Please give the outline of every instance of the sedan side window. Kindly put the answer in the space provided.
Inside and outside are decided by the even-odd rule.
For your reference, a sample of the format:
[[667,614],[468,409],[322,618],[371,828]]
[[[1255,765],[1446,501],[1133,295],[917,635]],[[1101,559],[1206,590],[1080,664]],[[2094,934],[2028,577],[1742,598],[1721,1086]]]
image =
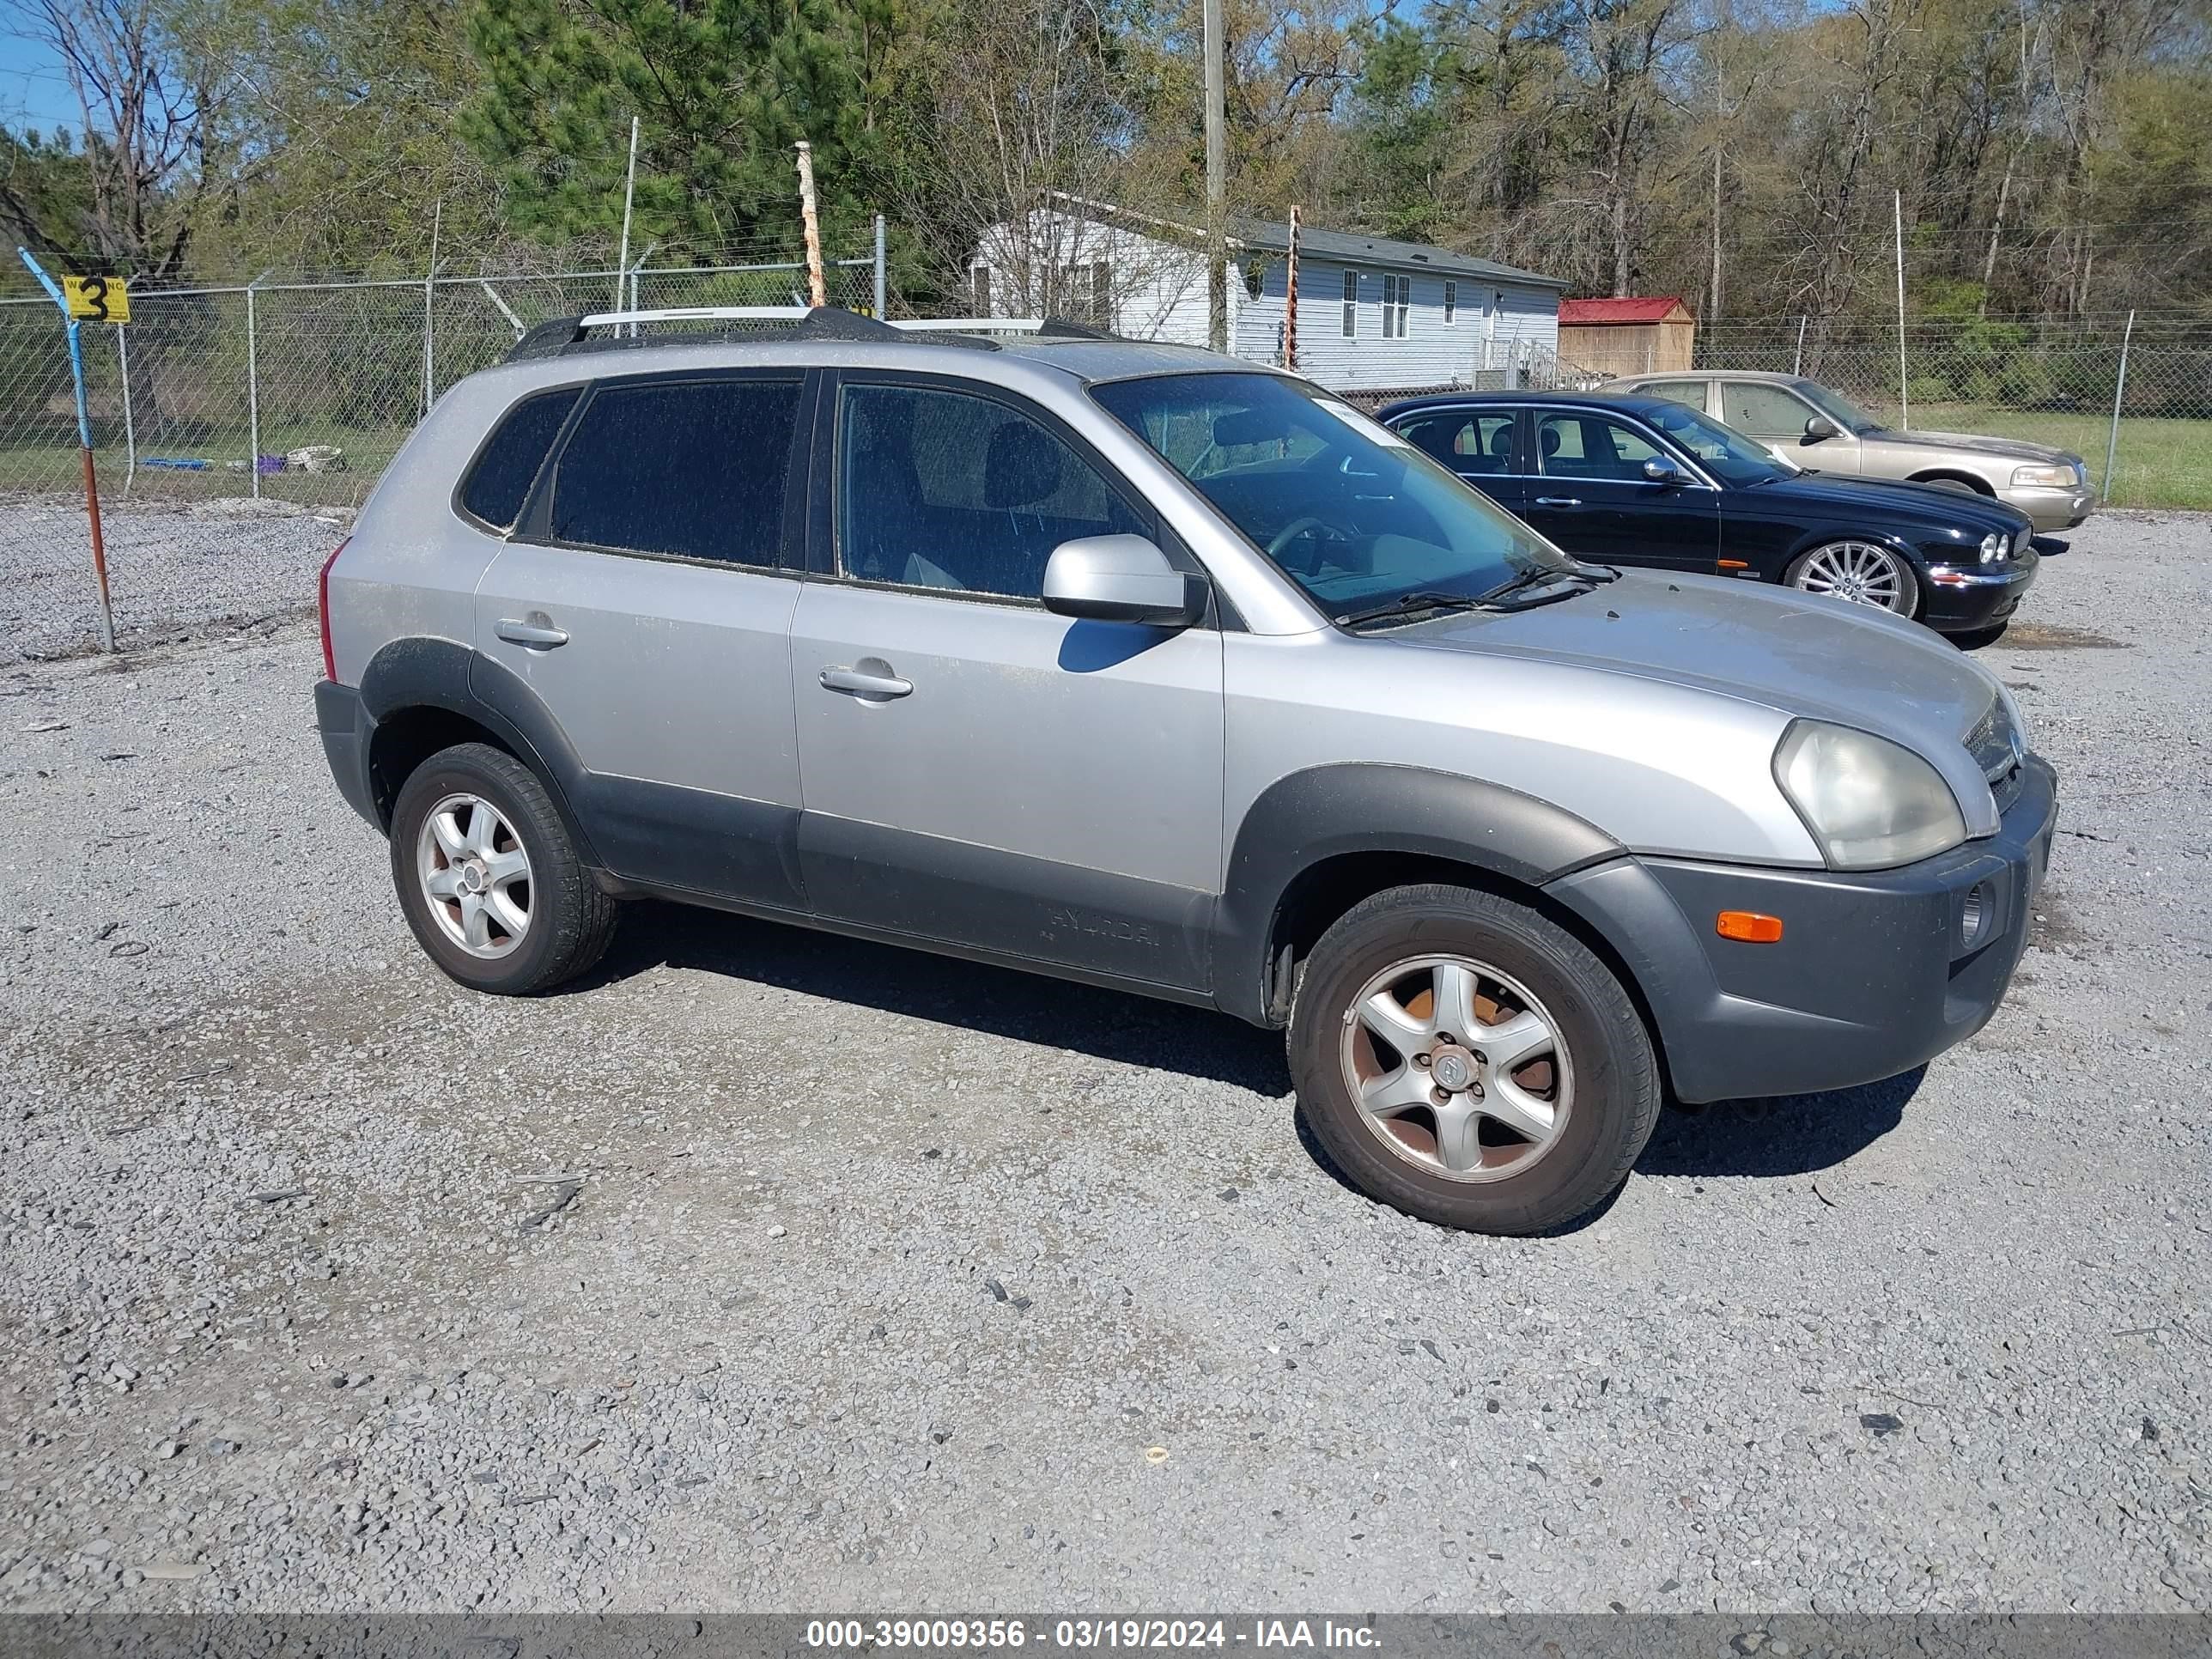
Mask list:
[[1760,438],[1801,437],[1806,422],[1815,412],[1784,388],[1756,382],[1723,382],[1722,421],[1739,430]]
[[1675,380],[1644,383],[1635,388],[1640,394],[1659,398],[1681,404],[1703,412],[1707,407],[1707,382],[1701,380]]
[[1516,417],[1512,411],[1479,411],[1449,410],[1407,417],[1395,428],[1415,446],[1451,470],[1463,476],[1504,475],[1519,471],[1514,450]]
[[1610,417],[1584,413],[1543,413],[1539,419],[1539,435],[1544,472],[1549,476],[1643,483],[1643,464],[1661,453],[1658,448],[1624,422]]
[[599,387],[578,420],[555,467],[550,534],[556,543],[769,568],[776,567],[783,535],[785,490],[800,395],[798,380],[715,380],[648,382]]
[[1041,598],[1044,568],[1054,549],[1068,539],[1114,533],[1151,534],[1151,526],[1115,493],[1091,463],[1039,421],[996,399],[932,388],[859,383],[842,390],[836,532],[842,570],[859,580],[1023,599]]

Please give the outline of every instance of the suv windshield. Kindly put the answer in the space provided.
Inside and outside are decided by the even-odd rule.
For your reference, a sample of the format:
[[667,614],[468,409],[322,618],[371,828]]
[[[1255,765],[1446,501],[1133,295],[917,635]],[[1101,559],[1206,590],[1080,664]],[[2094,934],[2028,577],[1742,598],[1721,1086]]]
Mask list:
[[1838,393],[1817,382],[1801,380],[1791,383],[1792,388],[1846,432],[1856,434],[1881,429],[1881,423]]
[[1724,485],[1741,488],[1797,474],[1800,469],[1776,459],[1764,446],[1695,410],[1672,403],[1644,412],[1644,418],[1694,455]]
[[1579,574],[1583,568],[1389,430],[1303,382],[1265,373],[1202,373],[1150,377],[1093,386],[1092,398],[1161,455],[1328,614],[1340,621],[1401,605],[1405,611],[1488,598],[1504,589],[1528,592],[1548,577]]

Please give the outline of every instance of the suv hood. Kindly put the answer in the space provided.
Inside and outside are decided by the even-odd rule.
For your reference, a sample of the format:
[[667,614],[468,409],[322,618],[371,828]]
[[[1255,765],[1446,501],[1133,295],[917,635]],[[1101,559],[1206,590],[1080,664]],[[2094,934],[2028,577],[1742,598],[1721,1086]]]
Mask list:
[[1715,577],[1628,570],[1618,580],[1579,596],[1519,611],[1456,613],[1376,635],[1415,648],[1522,658],[1622,676],[1621,696],[1634,697],[1633,679],[1656,680],[1875,732],[1919,752],[1951,781],[1962,803],[1971,803],[1983,777],[1965,748],[1965,739],[1998,696],[1996,678],[1947,641],[1917,624],[1845,602]]
[[1880,428],[1861,434],[1863,441],[1905,448],[1963,450],[2021,461],[2052,465],[2077,463],[2081,458],[2068,451],[2029,441],[1917,429],[1907,430]]

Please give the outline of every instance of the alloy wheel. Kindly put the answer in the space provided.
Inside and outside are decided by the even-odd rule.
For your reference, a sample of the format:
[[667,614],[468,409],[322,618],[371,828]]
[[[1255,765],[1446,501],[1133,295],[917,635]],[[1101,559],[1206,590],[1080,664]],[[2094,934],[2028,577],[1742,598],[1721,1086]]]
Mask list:
[[1823,546],[1808,558],[1795,584],[1802,590],[1902,613],[1909,604],[1909,589],[1903,569],[1893,554],[1875,544],[1849,539]]
[[1457,956],[1429,956],[1404,960],[1372,976],[1343,1013],[1340,1047],[1344,1076],[1363,1121],[1393,1153],[1436,1175],[1460,1182],[1488,1182],[1522,1172],[1556,1145],[1571,1109],[1573,1080],[1570,1054],[1558,1024],[1527,988],[1486,963]]
[[442,797],[425,817],[417,838],[416,870],[430,913],[450,941],[475,957],[495,960],[511,954],[523,942],[532,921],[531,865],[526,850],[501,810],[480,796],[464,793]]

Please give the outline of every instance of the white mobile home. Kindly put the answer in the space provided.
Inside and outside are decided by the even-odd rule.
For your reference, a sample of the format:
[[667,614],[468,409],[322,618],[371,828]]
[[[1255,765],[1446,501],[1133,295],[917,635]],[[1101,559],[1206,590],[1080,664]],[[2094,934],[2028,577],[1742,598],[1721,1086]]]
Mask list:
[[[1301,228],[1298,261],[1297,368],[1338,391],[1394,390],[1503,379],[1517,367],[1557,356],[1559,303],[1567,281],[1425,245]],[[1199,233],[1190,228],[1073,202],[991,227],[981,239],[971,265],[971,305],[982,316],[1060,315],[1133,337],[1206,345],[1208,337],[1206,267]],[[1230,236],[1229,340],[1232,354],[1258,362],[1283,362],[1289,237],[1288,224],[1239,220]]]

